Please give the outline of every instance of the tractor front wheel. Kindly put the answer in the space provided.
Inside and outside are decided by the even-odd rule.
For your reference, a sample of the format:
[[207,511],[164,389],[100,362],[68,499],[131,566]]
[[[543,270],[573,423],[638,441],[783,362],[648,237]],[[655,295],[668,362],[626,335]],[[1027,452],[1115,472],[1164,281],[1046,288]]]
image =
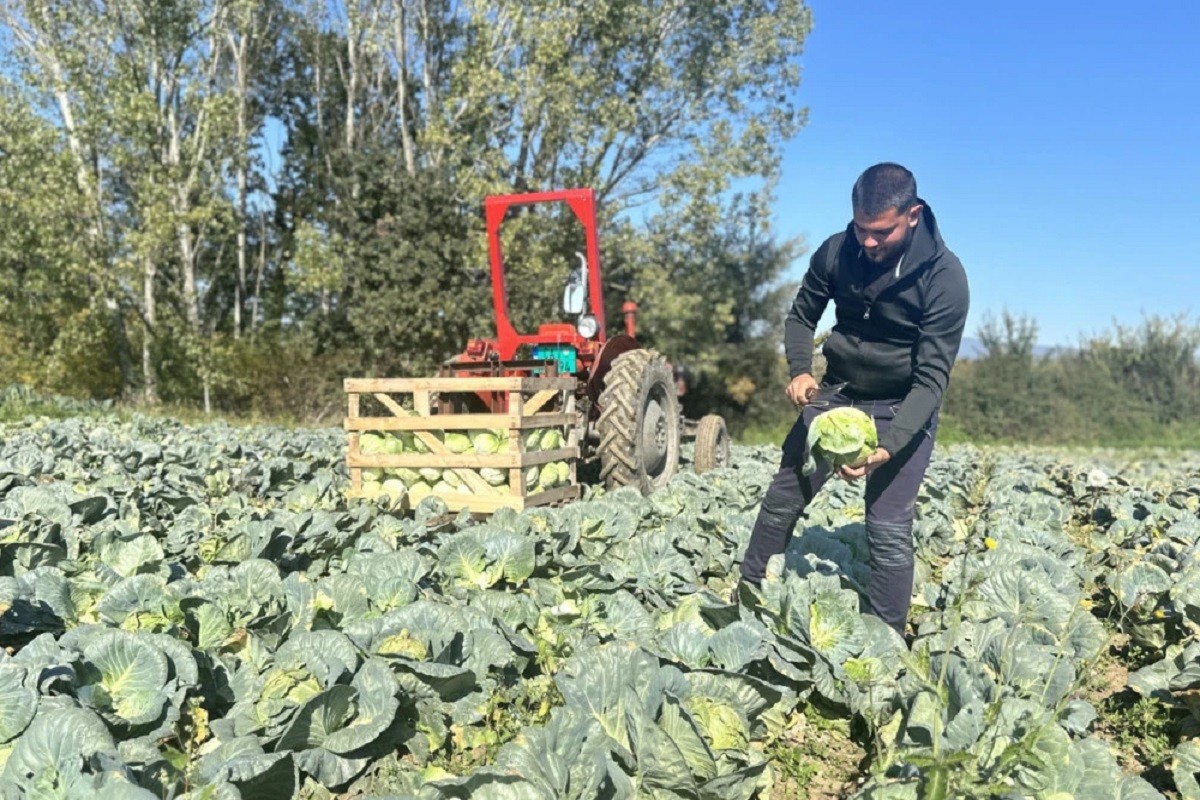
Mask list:
[[664,357],[652,350],[636,349],[623,354],[614,360],[604,380],[604,388],[599,398],[601,413],[597,426],[600,439],[599,452],[602,480],[609,489],[632,485],[646,495],[664,486],[677,471],[680,449],[680,416],[673,374]]
[[695,440],[694,471],[701,474],[714,469],[728,466],[730,462],[730,442],[725,421],[720,415],[711,414],[703,417],[698,422]]

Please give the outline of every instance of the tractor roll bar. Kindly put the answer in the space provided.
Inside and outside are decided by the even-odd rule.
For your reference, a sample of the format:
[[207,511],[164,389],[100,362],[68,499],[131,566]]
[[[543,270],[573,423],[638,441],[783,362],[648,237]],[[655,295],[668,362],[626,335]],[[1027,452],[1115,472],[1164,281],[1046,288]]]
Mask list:
[[499,230],[509,209],[514,206],[554,203],[566,203],[584,228],[588,266],[588,300],[598,324],[597,342],[606,341],[606,326],[601,279],[600,256],[597,233],[595,192],[590,188],[535,193],[489,196],[484,200],[497,336],[497,348],[501,359],[508,360],[513,358],[521,344],[531,338],[516,332],[510,320],[503,259]]

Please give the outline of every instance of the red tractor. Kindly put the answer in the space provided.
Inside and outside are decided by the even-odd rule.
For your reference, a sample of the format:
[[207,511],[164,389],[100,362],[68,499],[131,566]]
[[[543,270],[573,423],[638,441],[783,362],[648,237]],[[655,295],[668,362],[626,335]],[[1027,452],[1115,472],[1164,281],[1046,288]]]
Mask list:
[[[496,339],[470,339],[464,352],[442,365],[441,376],[544,376],[571,375],[579,379],[574,440],[580,444],[581,463],[599,462],[599,476],[607,487],[633,486],[648,494],[664,485],[677,472],[682,438],[695,438],[694,469],[699,473],[729,463],[729,439],[725,422],[719,415],[708,415],[695,422],[682,417],[679,397],[686,389],[686,379],[658,352],[640,346],[635,336],[636,303],[624,302],[624,332],[610,335],[606,322],[596,220],[596,199],[591,188],[559,191],[486,197],[485,208],[496,331]],[[510,319],[500,228],[512,207],[549,203],[564,203],[583,226],[586,252],[576,254],[580,264],[565,277],[561,310],[575,322],[546,322],[533,333],[518,333]],[[502,414],[503,395],[479,394],[481,410]]]

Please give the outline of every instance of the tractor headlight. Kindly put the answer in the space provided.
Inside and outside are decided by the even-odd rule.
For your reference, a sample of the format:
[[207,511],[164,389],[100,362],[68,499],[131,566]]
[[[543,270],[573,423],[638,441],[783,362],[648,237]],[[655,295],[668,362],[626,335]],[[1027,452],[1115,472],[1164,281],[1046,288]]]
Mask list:
[[586,339],[590,339],[597,335],[598,331],[598,323],[595,317],[591,315],[583,315],[578,319],[576,327],[579,334]]

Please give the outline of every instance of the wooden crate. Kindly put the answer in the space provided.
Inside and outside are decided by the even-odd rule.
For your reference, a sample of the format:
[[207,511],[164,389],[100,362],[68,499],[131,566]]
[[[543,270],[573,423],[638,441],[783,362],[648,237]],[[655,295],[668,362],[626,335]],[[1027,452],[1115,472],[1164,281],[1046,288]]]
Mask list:
[[[580,448],[576,411],[577,380],[573,377],[440,377],[432,378],[346,379],[344,383],[349,409],[343,425],[348,432],[347,463],[351,479],[350,496],[361,496],[363,469],[383,469],[395,467],[453,469],[472,493],[437,494],[453,512],[465,509],[485,516],[505,507],[517,510],[567,502],[580,496],[577,471]],[[509,438],[507,451],[493,454],[452,453],[432,432],[471,429],[506,430]],[[359,449],[362,432],[410,431],[428,447],[429,453],[365,454]],[[527,467],[565,460],[570,466],[569,484],[530,494],[524,478]],[[562,433],[566,446],[551,451],[525,451],[524,439],[532,429],[556,428]],[[509,471],[508,493],[503,495],[474,472],[485,466]],[[504,413],[475,413],[462,410],[482,395],[503,399]],[[398,509],[410,510],[407,495]]]

